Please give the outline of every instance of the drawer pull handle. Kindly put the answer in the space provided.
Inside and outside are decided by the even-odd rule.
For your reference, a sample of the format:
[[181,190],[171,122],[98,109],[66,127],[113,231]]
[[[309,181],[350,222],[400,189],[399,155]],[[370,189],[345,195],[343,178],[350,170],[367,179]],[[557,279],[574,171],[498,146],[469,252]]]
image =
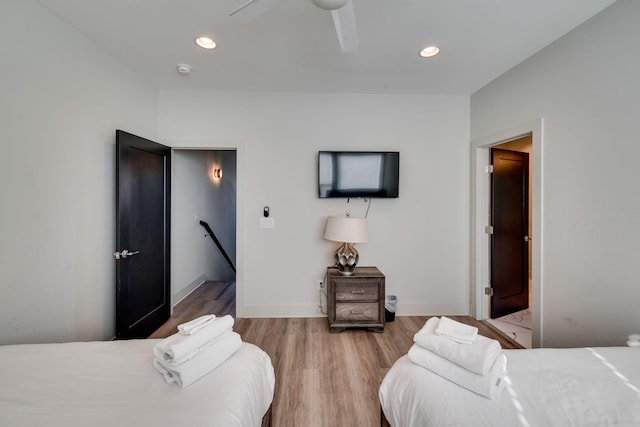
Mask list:
[[354,294],[364,294],[365,292],[365,290],[363,289],[359,290],[352,290],[351,293]]
[[350,314],[364,314],[364,311],[350,311]]

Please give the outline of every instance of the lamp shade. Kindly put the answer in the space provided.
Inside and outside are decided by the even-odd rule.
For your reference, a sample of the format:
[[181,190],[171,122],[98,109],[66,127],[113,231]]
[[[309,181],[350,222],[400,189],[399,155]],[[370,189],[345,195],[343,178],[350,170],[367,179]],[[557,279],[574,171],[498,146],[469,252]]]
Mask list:
[[368,242],[368,231],[366,218],[346,217],[328,217],[327,220],[325,230],[324,239],[338,242],[357,243]]

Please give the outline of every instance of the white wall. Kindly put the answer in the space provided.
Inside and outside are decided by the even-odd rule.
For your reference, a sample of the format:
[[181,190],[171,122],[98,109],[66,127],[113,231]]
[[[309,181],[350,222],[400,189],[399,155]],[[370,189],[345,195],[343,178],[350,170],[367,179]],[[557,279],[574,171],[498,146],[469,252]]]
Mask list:
[[[639,270],[632,267],[640,254],[637,233],[640,223],[640,197],[635,160],[640,152],[634,124],[640,114],[637,43],[640,38],[640,2],[622,0],[472,96],[470,118],[468,97],[301,94],[164,92],[160,94],[109,55],[32,0],[6,0],[0,3],[0,90],[0,196],[0,344],[11,343],[103,339],[114,336],[114,130],[118,128],[179,147],[237,148],[238,162],[238,315],[273,316],[316,315],[318,283],[336,245],[321,238],[326,216],[346,213],[363,216],[366,207],[361,201],[321,200],[316,198],[316,154],[319,149],[385,149],[401,151],[401,194],[398,200],[374,200],[369,214],[370,242],[358,246],[362,265],[378,265],[387,277],[387,292],[399,295],[398,314],[468,314],[469,155],[468,142],[544,116],[543,306],[544,346],[623,344],[626,335],[640,328],[635,302],[640,301]],[[269,205],[277,227],[271,231],[257,228],[264,205]]]
[[[206,236],[206,230],[199,224],[199,220],[207,221],[231,260],[235,264],[236,250],[236,152],[230,150],[224,151],[174,150],[172,167],[172,233],[171,276],[173,305],[206,280],[234,280],[236,276],[211,238]],[[221,168],[223,172],[222,178],[218,179],[212,176],[213,168]]]
[[[384,149],[401,151],[401,194],[398,200],[374,200],[369,214],[371,242],[359,245],[363,265],[378,265],[387,276],[387,292],[399,295],[398,314],[468,314],[468,183],[469,97],[290,94],[252,94],[164,92],[158,104],[157,91],[79,33],[32,0],[7,0],[0,4],[1,67],[0,136],[4,149],[0,158],[0,240],[0,344],[105,339],[114,336],[115,289],[114,232],[114,131],[119,128],[153,140],[160,138],[174,147],[237,148],[237,218],[238,315],[254,316],[317,316],[317,281],[331,262],[335,244],[321,239],[326,216],[350,212],[363,216],[366,206],[359,200],[319,200],[316,196],[316,156],[319,149]],[[264,205],[269,205],[277,227],[271,231],[257,228]]]
[[120,128],[148,138],[155,138],[157,92],[77,32],[32,0],[3,0],[0,4],[0,140],[3,148],[0,157],[0,318],[0,344],[105,339],[114,336],[115,297],[114,230],[114,207],[115,129]]
[[540,117],[544,117],[543,154],[543,264],[542,317],[544,334],[541,345],[548,347],[562,347],[592,345],[623,345],[629,333],[640,331],[640,319],[636,305],[640,300],[640,270],[635,266],[639,258],[640,198],[637,160],[640,155],[638,136],[640,57],[637,53],[640,36],[640,1],[620,0],[612,6],[471,96],[471,136],[474,140]]
[[[317,151],[323,149],[368,150],[400,150],[400,199],[373,200],[369,214],[369,242],[358,245],[361,265],[377,265],[387,277],[387,292],[398,295],[398,314],[469,314],[469,242],[469,98],[464,96],[390,96],[386,95],[239,93],[160,91],[158,139],[175,147],[234,147],[238,149],[238,288],[237,311],[239,316],[314,316],[318,305],[317,280],[323,277],[326,266],[331,264],[336,244],[322,239],[325,219],[330,215],[344,215],[348,208],[357,217],[365,214],[366,207],[361,200],[317,199],[316,176]],[[269,206],[276,225],[275,229],[259,229],[259,221],[265,204]]]

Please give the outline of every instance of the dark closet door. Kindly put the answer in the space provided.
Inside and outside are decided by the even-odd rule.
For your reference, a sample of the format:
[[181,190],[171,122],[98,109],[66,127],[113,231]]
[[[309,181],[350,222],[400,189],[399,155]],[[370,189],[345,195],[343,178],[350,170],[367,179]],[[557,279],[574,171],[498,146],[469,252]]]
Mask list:
[[169,318],[170,314],[170,169],[170,148],[134,135],[118,130],[116,134],[116,149],[117,153],[116,168],[117,189],[116,200],[117,217],[116,222],[116,296],[116,335],[117,339],[146,338]]
[[493,167],[491,212],[493,231],[491,238],[491,286],[493,290],[491,301],[491,317],[495,318],[528,308],[529,304],[528,263],[528,175],[529,154],[525,153],[499,149],[491,149]]

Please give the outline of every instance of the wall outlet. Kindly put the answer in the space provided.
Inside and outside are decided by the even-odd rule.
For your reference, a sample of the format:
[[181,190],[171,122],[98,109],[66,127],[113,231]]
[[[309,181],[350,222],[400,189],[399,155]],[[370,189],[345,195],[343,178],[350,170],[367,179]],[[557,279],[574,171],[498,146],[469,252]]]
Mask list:
[[324,290],[325,284],[324,286],[324,282],[321,278],[319,281],[318,279],[318,289],[320,290]]

